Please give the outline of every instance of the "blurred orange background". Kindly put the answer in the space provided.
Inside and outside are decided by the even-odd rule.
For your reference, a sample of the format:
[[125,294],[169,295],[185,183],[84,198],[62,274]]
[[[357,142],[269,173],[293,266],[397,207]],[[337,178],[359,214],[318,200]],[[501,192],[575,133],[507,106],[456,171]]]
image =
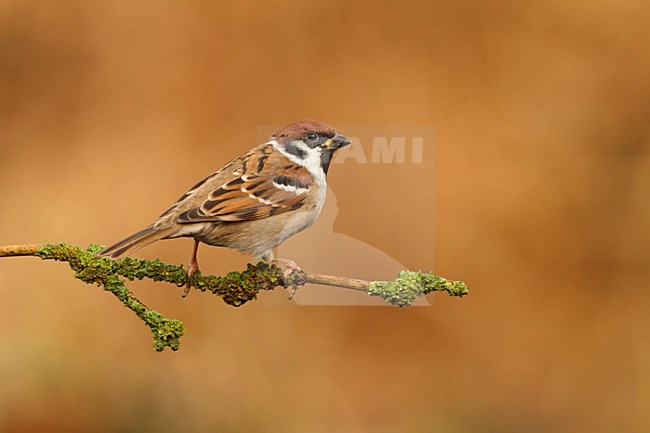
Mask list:
[[[650,126],[650,3],[642,0],[369,2],[334,1],[210,2],[32,2],[3,0],[0,11],[0,244],[66,242],[80,245],[112,243],[150,223],[193,183],[258,143],[255,128],[313,118],[337,125],[422,126],[435,129],[435,156],[425,148],[424,164],[335,164],[329,175],[338,210],[332,230],[373,246],[408,267],[467,281],[471,295],[459,300],[436,294],[432,307],[394,308],[314,306],[272,307],[256,301],[236,309],[198,291],[182,301],[177,287],[143,281],[130,286],[146,305],[184,322],[187,330],[178,352],[154,353],[148,329],[110,295],[75,280],[66,265],[29,258],[0,258],[0,315],[4,322],[0,345],[0,432],[429,432],[646,432],[650,430],[650,229]],[[201,269],[214,275],[243,268],[249,258],[222,248],[201,248]],[[191,252],[191,240],[158,242],[136,254],[185,265]],[[317,265],[325,253],[315,244],[302,260]],[[266,294],[285,301],[286,293]]]

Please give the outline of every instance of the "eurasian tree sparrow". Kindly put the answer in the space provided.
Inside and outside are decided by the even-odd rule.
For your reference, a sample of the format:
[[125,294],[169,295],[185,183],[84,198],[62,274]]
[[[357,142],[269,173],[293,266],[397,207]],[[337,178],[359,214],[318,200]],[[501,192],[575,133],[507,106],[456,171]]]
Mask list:
[[[199,242],[215,246],[228,247],[270,262],[275,260],[273,250],[288,238],[313,225],[320,213],[325,201],[327,188],[326,177],[333,155],[338,150],[351,142],[327,124],[313,120],[303,120],[283,127],[271,136],[270,140],[228,163],[217,171],[199,182],[183,195],[150,226],[103,250],[98,254],[117,259],[158,240],[182,237],[191,237],[195,240],[193,254],[189,265],[188,280],[194,272],[198,271],[197,252]],[[285,260],[290,266],[295,267],[295,263]]]

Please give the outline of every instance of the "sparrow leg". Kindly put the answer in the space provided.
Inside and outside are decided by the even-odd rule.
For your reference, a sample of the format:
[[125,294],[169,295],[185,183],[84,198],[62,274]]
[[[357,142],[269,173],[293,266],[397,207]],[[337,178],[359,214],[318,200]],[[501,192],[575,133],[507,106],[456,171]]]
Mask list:
[[[294,262],[290,260],[280,259],[278,260],[285,263],[285,267],[284,274],[285,278],[289,277],[293,272],[302,272],[302,269]],[[289,300],[292,300],[297,291],[299,286],[297,284],[293,284],[289,292]]]
[[[280,267],[284,267],[284,278],[287,279],[292,273],[297,272],[302,272],[302,270],[294,261],[286,259],[276,258],[271,254],[262,258],[266,261],[273,264],[280,265]],[[289,291],[290,292],[289,299],[290,300],[293,298],[298,288],[298,285],[292,285]]]
[[301,270],[299,266],[294,262],[294,261],[286,259],[276,258],[272,262],[276,264],[281,264],[285,268],[285,272],[288,271],[292,271],[296,269]]
[[194,273],[199,272],[199,267],[197,257],[199,242],[198,240],[195,240],[192,257],[189,263],[187,281],[184,292],[182,296],[184,298],[189,294],[191,278]]

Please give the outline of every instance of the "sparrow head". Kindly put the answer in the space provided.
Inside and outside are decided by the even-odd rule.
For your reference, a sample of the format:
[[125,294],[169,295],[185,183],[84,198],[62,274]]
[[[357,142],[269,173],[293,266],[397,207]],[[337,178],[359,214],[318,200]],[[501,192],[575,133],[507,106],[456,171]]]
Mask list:
[[271,138],[277,141],[280,147],[288,154],[294,157],[297,162],[305,166],[319,165],[326,175],[332,158],[336,150],[351,144],[350,140],[340,134],[332,127],[322,122],[314,120],[302,120],[285,126],[273,134]]

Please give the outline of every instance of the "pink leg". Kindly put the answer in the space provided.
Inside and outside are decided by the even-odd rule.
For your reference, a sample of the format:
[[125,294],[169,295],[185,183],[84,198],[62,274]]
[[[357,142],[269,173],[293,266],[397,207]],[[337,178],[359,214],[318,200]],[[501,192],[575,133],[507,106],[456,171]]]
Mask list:
[[273,261],[273,263],[280,264],[284,266],[286,272],[287,270],[290,271],[297,269],[299,270],[300,268],[294,261],[286,259],[276,258]]
[[199,267],[197,257],[199,242],[198,240],[195,240],[192,257],[189,263],[188,271],[187,282],[184,292],[182,296],[185,298],[189,292],[190,288],[190,284],[191,278],[194,273],[199,272]]

